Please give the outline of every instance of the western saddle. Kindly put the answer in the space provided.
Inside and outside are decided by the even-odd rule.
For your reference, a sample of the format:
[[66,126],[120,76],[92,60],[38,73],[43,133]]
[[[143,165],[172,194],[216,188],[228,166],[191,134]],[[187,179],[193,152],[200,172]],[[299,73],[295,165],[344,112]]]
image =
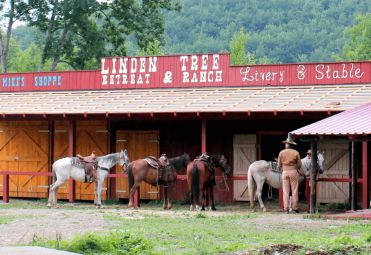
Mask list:
[[85,172],[85,182],[92,182],[96,180],[97,178],[97,171],[98,163],[96,159],[96,155],[94,150],[91,154],[92,155],[86,156],[84,157],[79,154],[76,155],[77,157],[81,162],[84,168]]

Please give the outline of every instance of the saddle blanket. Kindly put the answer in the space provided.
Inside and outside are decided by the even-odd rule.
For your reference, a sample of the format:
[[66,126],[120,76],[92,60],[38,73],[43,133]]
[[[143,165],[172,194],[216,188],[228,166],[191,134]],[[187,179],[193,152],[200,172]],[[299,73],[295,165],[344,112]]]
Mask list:
[[84,165],[82,161],[77,157],[72,157],[71,160],[71,165],[79,168],[84,168]]

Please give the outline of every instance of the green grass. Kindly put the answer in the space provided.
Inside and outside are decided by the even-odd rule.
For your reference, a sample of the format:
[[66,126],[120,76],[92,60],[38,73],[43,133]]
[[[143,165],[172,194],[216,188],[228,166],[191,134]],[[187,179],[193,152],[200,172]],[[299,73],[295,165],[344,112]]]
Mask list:
[[[142,204],[140,211],[120,210],[127,207],[121,203],[116,204],[112,205],[101,211],[103,219],[114,226],[104,232],[89,233],[82,236],[77,236],[72,240],[62,240],[57,237],[53,240],[42,240],[36,237],[33,244],[43,246],[57,248],[87,254],[113,255],[118,254],[215,254],[247,250],[259,251],[257,250],[272,245],[291,244],[300,247],[294,254],[304,254],[308,251],[325,251],[329,254],[371,254],[371,225],[369,221],[334,221],[330,223],[325,219],[320,218],[321,214],[293,216],[292,226],[284,225],[279,222],[269,222],[269,217],[275,216],[275,219],[280,219],[280,215],[287,217],[280,213],[264,214],[260,212],[253,213],[246,211],[246,205],[224,206],[217,206],[218,210],[227,213],[216,216],[208,212],[190,213],[188,205],[175,204],[173,210],[166,214],[162,214],[161,203],[154,203]],[[46,201],[29,202],[25,201],[12,202],[8,208],[45,208]],[[79,203],[72,206],[63,202],[60,206],[64,209],[84,209],[95,210],[92,203]],[[0,217],[0,224],[5,224],[12,221],[13,217]],[[311,225],[318,225],[312,228]]]
[[31,245],[41,246],[74,252],[81,254],[86,254],[91,255],[96,254],[123,255],[148,254],[152,254],[152,244],[147,240],[145,240],[141,237],[137,237],[125,231],[112,231],[106,234],[98,235],[95,233],[88,233],[76,236],[72,241],[63,241],[58,234],[55,240],[46,240],[35,237]]
[[14,220],[14,217],[10,216],[8,216],[0,215],[0,224],[7,224]]
[[285,227],[265,230],[248,219],[258,216],[255,214],[249,214],[238,216],[208,217],[201,213],[199,213],[194,216],[178,218],[149,217],[139,220],[135,220],[120,218],[116,216],[107,216],[107,220],[114,220],[118,222],[117,228],[126,230],[132,234],[142,236],[151,241],[154,245],[154,251],[160,254],[217,254],[223,252],[229,252],[247,249],[255,249],[259,247],[264,247],[270,244],[282,244],[287,243],[299,245],[309,249],[316,247],[330,249],[343,248],[349,246],[371,246],[370,239],[371,228],[370,224],[355,224],[317,231],[307,230],[300,231],[288,230]]

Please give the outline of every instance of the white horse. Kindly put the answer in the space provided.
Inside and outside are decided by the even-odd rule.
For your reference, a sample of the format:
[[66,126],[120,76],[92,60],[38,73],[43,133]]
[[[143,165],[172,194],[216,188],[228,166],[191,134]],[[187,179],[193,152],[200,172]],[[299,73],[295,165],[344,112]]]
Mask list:
[[[260,206],[265,213],[266,209],[262,200],[262,193],[263,185],[265,182],[274,188],[278,189],[282,189],[282,171],[272,170],[271,162],[263,160],[259,160],[254,162],[249,166],[247,174],[248,182],[248,188],[250,204],[250,208],[254,210],[254,200],[258,199]],[[307,178],[310,176],[312,169],[312,160],[307,157],[301,159],[302,166],[300,171],[304,173]],[[317,153],[318,158],[317,162],[319,173],[323,173],[324,169],[324,157],[323,153]],[[304,176],[300,176],[299,183],[300,183],[304,180]],[[275,164],[277,162],[272,162]]]
[[[50,187],[48,203],[48,207],[57,206],[57,199],[56,195],[59,187],[65,183],[70,177],[77,181],[84,182],[85,180],[85,172],[84,168],[72,165],[72,157],[66,157],[58,160],[54,162],[52,167],[53,175],[53,183]],[[120,152],[106,155],[105,156],[97,157],[98,166],[97,169],[97,179],[95,183],[94,195],[95,195],[94,203],[97,207],[102,208],[101,193],[104,181],[108,174],[111,168],[118,163],[125,170],[129,164],[129,160],[126,148],[125,150]]]

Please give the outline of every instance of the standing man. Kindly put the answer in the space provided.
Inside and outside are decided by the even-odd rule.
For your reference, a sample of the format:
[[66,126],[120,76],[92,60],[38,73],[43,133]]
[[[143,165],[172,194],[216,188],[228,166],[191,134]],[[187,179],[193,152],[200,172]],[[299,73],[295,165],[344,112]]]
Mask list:
[[294,142],[289,134],[288,138],[283,142],[285,145],[285,149],[280,152],[278,158],[278,166],[282,168],[283,171],[282,176],[283,200],[284,206],[284,211],[289,212],[289,200],[290,188],[291,186],[292,200],[293,204],[292,206],[293,212],[297,213],[299,212],[298,207],[298,193],[299,179],[299,175],[298,171],[300,170],[301,166],[301,160],[299,152],[293,149],[293,145],[298,145]]

